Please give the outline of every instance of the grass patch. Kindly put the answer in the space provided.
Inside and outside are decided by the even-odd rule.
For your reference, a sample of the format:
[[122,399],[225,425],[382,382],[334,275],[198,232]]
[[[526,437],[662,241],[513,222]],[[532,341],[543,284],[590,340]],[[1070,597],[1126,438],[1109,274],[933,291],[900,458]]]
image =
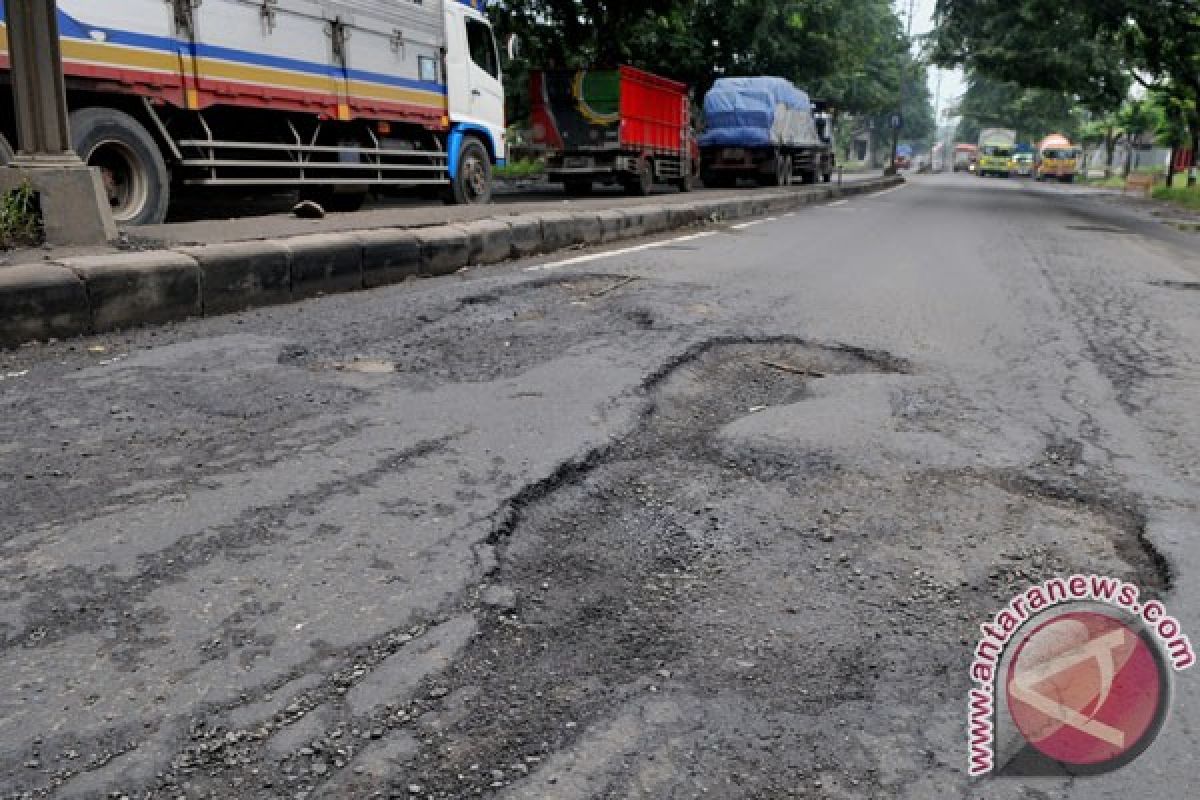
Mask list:
[[525,159],[507,163],[503,166],[495,168],[494,173],[495,178],[510,179],[525,179],[540,176],[544,171],[544,162],[534,159]]
[[1177,186],[1168,188],[1164,186],[1155,188],[1152,195],[1154,199],[1164,201],[1190,209],[1200,210],[1200,188],[1189,188]]
[[19,187],[10,191],[0,199],[0,247],[6,248],[36,246],[41,243],[43,236],[41,215],[37,196],[30,183],[26,182]]

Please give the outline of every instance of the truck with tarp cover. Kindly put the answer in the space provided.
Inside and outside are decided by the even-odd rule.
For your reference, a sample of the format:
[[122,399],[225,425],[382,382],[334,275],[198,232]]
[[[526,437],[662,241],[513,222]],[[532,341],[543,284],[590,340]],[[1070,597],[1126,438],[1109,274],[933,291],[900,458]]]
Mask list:
[[545,149],[547,180],[563,184],[568,194],[589,194],[597,183],[622,185],[630,194],[647,195],[655,184],[672,184],[684,191],[690,191],[698,171],[699,155],[692,127],[688,86],[632,67],[622,66],[615,70],[548,70],[532,72],[530,85],[532,141]]
[[[239,187],[260,192],[291,188],[335,211],[358,207],[368,191],[418,186],[463,204],[490,200],[492,167],[505,161],[504,99],[499,54],[482,0],[57,0],[57,10],[73,147],[86,162],[100,169],[116,221],[127,224],[156,223],[165,217],[172,192],[182,187]],[[10,83],[0,74],[0,164],[8,160],[17,142]],[[7,28],[0,24],[0,73],[8,70]],[[7,19],[0,1],[0,22]]]
[[811,101],[808,95],[785,79],[774,77],[719,78],[704,98],[705,131],[700,135],[701,177],[706,186],[733,186],[739,178],[755,179],[759,184],[774,186],[787,185],[796,180],[802,183],[829,182],[836,167],[832,136],[832,116]]

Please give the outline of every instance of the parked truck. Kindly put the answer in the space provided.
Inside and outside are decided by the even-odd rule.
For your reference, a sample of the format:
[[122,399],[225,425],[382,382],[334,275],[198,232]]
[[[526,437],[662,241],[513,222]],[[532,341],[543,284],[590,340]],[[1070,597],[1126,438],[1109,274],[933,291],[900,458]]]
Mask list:
[[1016,130],[991,128],[981,131],[978,146],[978,174],[985,177],[989,175],[1007,178],[1011,176],[1013,167],[1012,162],[1017,136]]
[[705,130],[700,137],[701,177],[706,186],[731,187],[741,178],[753,179],[762,185],[779,186],[798,180],[803,183],[829,182],[836,167],[836,159],[832,142],[832,116],[812,103],[808,95],[784,79],[772,77],[720,78],[704,98]]
[[536,71],[531,74],[531,115],[533,143],[545,148],[547,180],[563,184],[568,194],[589,194],[597,183],[622,185],[629,194],[648,195],[654,184],[671,184],[689,192],[699,169],[699,154],[692,128],[688,86],[627,66],[614,70]]
[[[88,164],[100,168],[116,220],[129,225],[163,221],[174,189],[184,186],[294,189],[336,211],[359,207],[368,190],[417,186],[439,191],[455,203],[481,203],[490,200],[492,168],[505,160],[504,105],[500,59],[483,0],[175,0],[57,0],[73,147]],[[10,84],[0,78],[0,162],[11,157],[15,131]],[[7,38],[0,38],[0,71],[8,68]]]

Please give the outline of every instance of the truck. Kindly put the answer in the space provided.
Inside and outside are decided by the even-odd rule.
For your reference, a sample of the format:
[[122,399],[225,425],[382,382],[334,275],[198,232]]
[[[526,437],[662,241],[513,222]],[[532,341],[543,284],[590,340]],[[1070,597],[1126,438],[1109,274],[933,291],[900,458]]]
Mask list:
[[974,171],[976,167],[978,150],[977,146],[969,143],[956,143],[954,148],[953,157],[953,172],[969,172]]
[[1079,162],[1079,152],[1066,137],[1060,134],[1050,134],[1040,141],[1037,149],[1036,180],[1041,181],[1052,179],[1069,183],[1074,182]]
[[[458,204],[490,201],[493,167],[505,163],[504,95],[500,55],[482,0],[58,0],[58,18],[73,148],[86,163],[100,170],[116,221],[126,225],[153,224],[165,219],[173,192],[183,187],[236,187],[256,191],[296,190],[330,210],[351,210],[360,206],[369,191],[418,186]],[[16,145],[10,83],[0,74],[0,162],[9,160]],[[7,36],[0,37],[0,72],[8,71]]]
[[761,185],[778,186],[791,184],[795,180],[804,183],[829,182],[836,168],[836,159],[832,142],[832,115],[825,108],[813,103],[807,94],[785,79],[774,77],[719,78],[704,98],[705,131],[700,135],[701,179],[707,187],[732,187],[741,178],[755,179]]
[[699,171],[699,153],[692,127],[689,89],[686,85],[628,66],[621,66],[615,70],[548,70],[531,72],[531,141],[544,149],[547,181],[561,183],[569,194],[588,195],[597,183],[622,186],[628,194],[648,195],[655,184],[670,184],[689,192]]
[[1015,145],[1011,161],[1012,165],[1013,174],[1019,177],[1032,177],[1034,173],[1036,157],[1034,147],[1028,143],[1020,143]]
[[979,175],[985,177],[989,175],[1007,178],[1011,176],[1013,167],[1012,162],[1017,136],[1016,131],[1008,129],[991,128],[981,131],[978,142],[978,162],[977,171]]

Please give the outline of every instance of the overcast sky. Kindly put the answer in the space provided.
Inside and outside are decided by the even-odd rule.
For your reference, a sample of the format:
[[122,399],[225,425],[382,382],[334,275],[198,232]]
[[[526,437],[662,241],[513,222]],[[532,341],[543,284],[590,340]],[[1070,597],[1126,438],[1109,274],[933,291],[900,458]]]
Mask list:
[[[941,108],[947,107],[966,90],[965,80],[961,70],[941,71]],[[915,0],[913,27],[913,34],[929,32],[933,26],[932,17],[937,0]],[[938,70],[931,68],[929,72],[929,87],[932,98],[937,99]],[[909,0],[893,0],[903,15],[907,15]]]

